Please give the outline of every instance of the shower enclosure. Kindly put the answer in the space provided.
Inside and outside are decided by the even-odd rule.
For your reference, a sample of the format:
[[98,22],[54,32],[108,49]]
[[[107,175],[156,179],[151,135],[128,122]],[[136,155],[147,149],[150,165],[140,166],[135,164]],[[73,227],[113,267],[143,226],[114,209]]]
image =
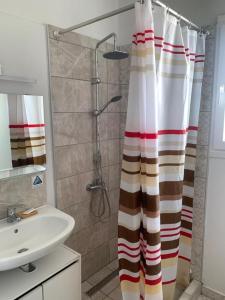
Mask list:
[[106,209],[108,205],[109,215],[111,210],[108,191],[106,185],[105,181],[103,180],[102,165],[101,144],[100,129],[100,125],[99,123],[101,114],[106,110],[109,105],[121,100],[122,97],[119,95],[114,97],[107,102],[102,106],[100,108],[99,101],[99,90],[101,82],[101,78],[99,76],[99,64],[98,57],[99,53],[98,49],[102,44],[111,38],[114,40],[113,46],[113,50],[109,52],[104,53],[103,56],[106,59],[115,60],[119,60],[128,58],[128,53],[121,51],[117,50],[116,41],[116,33],[111,33],[96,44],[95,51],[95,76],[92,80],[92,86],[95,86],[95,98],[96,102],[95,105],[95,109],[93,112],[93,116],[95,119],[95,151],[94,155],[95,171],[95,178],[93,182],[87,185],[87,190],[91,192],[100,191],[100,196],[98,205],[96,214],[96,207],[93,207],[93,200],[91,203],[91,211],[96,217],[100,217],[104,216]]

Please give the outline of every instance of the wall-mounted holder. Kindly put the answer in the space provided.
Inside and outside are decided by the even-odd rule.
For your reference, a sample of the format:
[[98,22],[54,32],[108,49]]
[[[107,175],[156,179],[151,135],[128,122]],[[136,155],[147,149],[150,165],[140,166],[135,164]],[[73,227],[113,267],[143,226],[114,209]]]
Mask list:
[[36,84],[37,82],[37,80],[32,78],[21,77],[15,76],[4,75],[0,75],[0,81],[16,82],[31,84]]

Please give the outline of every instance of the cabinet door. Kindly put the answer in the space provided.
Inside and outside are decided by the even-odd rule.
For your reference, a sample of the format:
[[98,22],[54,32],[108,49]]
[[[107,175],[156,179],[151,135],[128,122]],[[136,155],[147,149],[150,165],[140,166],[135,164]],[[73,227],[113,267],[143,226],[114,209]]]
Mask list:
[[44,283],[43,284],[43,292],[44,300],[63,300],[81,300],[81,270],[80,263],[78,260],[78,262],[72,265],[63,271],[59,273]]
[[42,289],[41,285],[40,287],[38,287],[27,294],[21,298],[18,299],[20,300],[43,300]]

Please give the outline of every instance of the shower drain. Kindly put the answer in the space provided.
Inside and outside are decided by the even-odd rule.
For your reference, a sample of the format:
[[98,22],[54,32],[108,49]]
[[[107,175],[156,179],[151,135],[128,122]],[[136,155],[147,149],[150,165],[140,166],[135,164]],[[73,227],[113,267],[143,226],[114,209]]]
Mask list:
[[17,253],[21,253],[25,252],[29,250],[28,248],[23,248],[19,250],[18,249]]

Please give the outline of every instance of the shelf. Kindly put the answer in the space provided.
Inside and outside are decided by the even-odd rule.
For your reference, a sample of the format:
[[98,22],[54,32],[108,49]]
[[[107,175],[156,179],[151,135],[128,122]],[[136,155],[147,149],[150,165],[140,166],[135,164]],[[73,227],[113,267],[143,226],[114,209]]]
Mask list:
[[4,75],[0,75],[0,81],[18,82],[31,84],[35,84],[37,81],[36,79],[30,78],[21,77],[13,76]]

